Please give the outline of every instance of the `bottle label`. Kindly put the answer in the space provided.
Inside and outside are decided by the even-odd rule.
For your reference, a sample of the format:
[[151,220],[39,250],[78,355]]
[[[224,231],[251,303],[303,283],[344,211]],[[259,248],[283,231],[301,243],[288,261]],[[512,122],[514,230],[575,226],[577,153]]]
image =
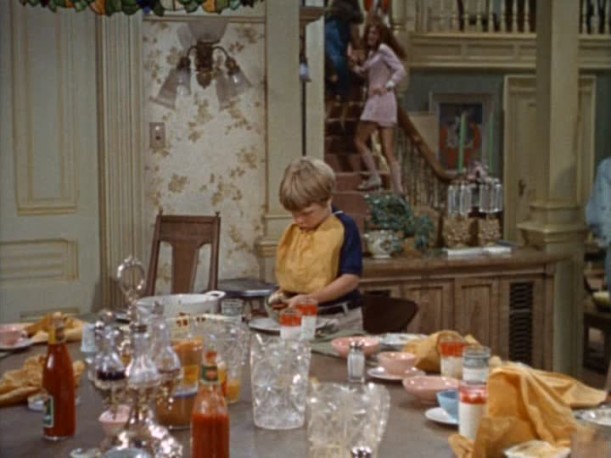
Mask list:
[[204,382],[218,382],[219,378],[218,370],[216,365],[207,365],[203,364],[201,368],[201,380]]
[[54,399],[52,395],[47,395],[44,402],[43,419],[43,428],[54,428]]

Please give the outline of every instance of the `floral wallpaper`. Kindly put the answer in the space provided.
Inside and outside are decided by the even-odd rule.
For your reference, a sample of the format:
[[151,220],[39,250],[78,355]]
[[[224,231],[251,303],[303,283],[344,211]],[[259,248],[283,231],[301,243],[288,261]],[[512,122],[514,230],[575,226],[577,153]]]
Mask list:
[[[179,35],[184,35],[185,24],[177,22],[150,21],[144,23],[143,42],[144,63],[146,132],[150,122],[162,122],[165,126],[166,143],[164,148],[148,148],[144,153],[145,179],[145,211],[148,241],[152,236],[155,217],[161,207],[165,214],[211,215],[218,211],[221,216],[221,240],[219,270],[219,279],[246,276],[258,276],[258,264],[254,250],[255,240],[262,235],[265,197],[265,65],[264,25],[257,23],[229,23],[220,43],[236,59],[252,86],[224,109],[220,109],[214,83],[205,89],[199,86],[193,73],[191,84],[191,95],[178,96],[174,111],[153,101],[163,84],[170,70],[175,67],[183,51]],[[161,249],[156,294],[170,292],[171,257],[169,248]],[[205,288],[207,283],[208,250],[202,250],[196,283],[196,291]]]

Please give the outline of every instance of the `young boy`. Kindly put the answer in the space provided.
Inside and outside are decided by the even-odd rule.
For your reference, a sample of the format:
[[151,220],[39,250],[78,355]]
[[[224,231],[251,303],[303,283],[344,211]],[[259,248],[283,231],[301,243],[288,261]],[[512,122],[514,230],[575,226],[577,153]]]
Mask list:
[[362,329],[362,316],[360,306],[359,280],[362,273],[362,255],[360,235],[354,220],[331,205],[335,182],[334,172],[326,163],[320,160],[305,157],[293,161],[286,169],[280,186],[279,197],[284,208],[291,212],[294,221],[285,231],[278,245],[276,261],[276,278],[280,289],[270,297],[270,304],[275,308],[295,306],[305,295],[313,298],[319,303],[319,315],[338,319],[340,326],[345,328]]

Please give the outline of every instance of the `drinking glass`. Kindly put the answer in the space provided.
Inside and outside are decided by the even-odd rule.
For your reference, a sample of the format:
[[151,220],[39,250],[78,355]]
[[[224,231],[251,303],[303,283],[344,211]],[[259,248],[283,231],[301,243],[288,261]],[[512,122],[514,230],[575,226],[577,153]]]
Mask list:
[[440,372],[442,376],[451,377],[459,379],[462,378],[462,357],[463,349],[466,345],[464,341],[460,336],[450,335],[443,335],[439,338],[438,345],[438,350],[440,357]]
[[205,345],[213,346],[224,363],[226,368],[225,391],[228,403],[236,402],[240,398],[242,370],[247,358],[249,339],[249,332],[247,327],[243,323],[225,319],[221,320],[215,320],[211,319],[206,321],[200,326],[200,331]]
[[355,447],[367,447],[374,451],[374,456],[386,428],[390,407],[390,395],[385,387],[375,384],[351,384],[322,383],[311,385],[307,403],[307,430],[309,445],[309,458],[350,458],[350,451]]
[[276,336],[268,336],[255,333],[251,338],[251,350],[250,357],[254,423],[261,428],[277,430],[298,428],[304,424],[308,377],[311,355],[309,342],[295,339],[283,339]]
[[244,303],[241,299],[237,298],[224,298],[221,303],[221,311],[222,315],[226,316],[231,318],[237,322],[241,322],[243,314],[244,307]]

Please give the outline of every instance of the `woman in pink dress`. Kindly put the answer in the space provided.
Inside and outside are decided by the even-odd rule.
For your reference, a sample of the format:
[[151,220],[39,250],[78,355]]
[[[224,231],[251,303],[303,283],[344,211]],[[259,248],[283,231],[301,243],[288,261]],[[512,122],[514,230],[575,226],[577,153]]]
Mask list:
[[382,182],[367,142],[375,131],[379,131],[382,144],[382,148],[390,169],[393,192],[404,195],[400,165],[395,156],[394,149],[394,129],[397,123],[397,102],[394,89],[406,76],[406,71],[400,59],[405,59],[405,52],[385,25],[379,20],[374,19],[366,24],[364,35],[365,50],[367,58],[361,66],[355,66],[355,71],[368,78],[368,96],[357,129],[355,137],[355,144],[370,174],[369,178],[358,186],[358,190],[371,190],[379,188]]

